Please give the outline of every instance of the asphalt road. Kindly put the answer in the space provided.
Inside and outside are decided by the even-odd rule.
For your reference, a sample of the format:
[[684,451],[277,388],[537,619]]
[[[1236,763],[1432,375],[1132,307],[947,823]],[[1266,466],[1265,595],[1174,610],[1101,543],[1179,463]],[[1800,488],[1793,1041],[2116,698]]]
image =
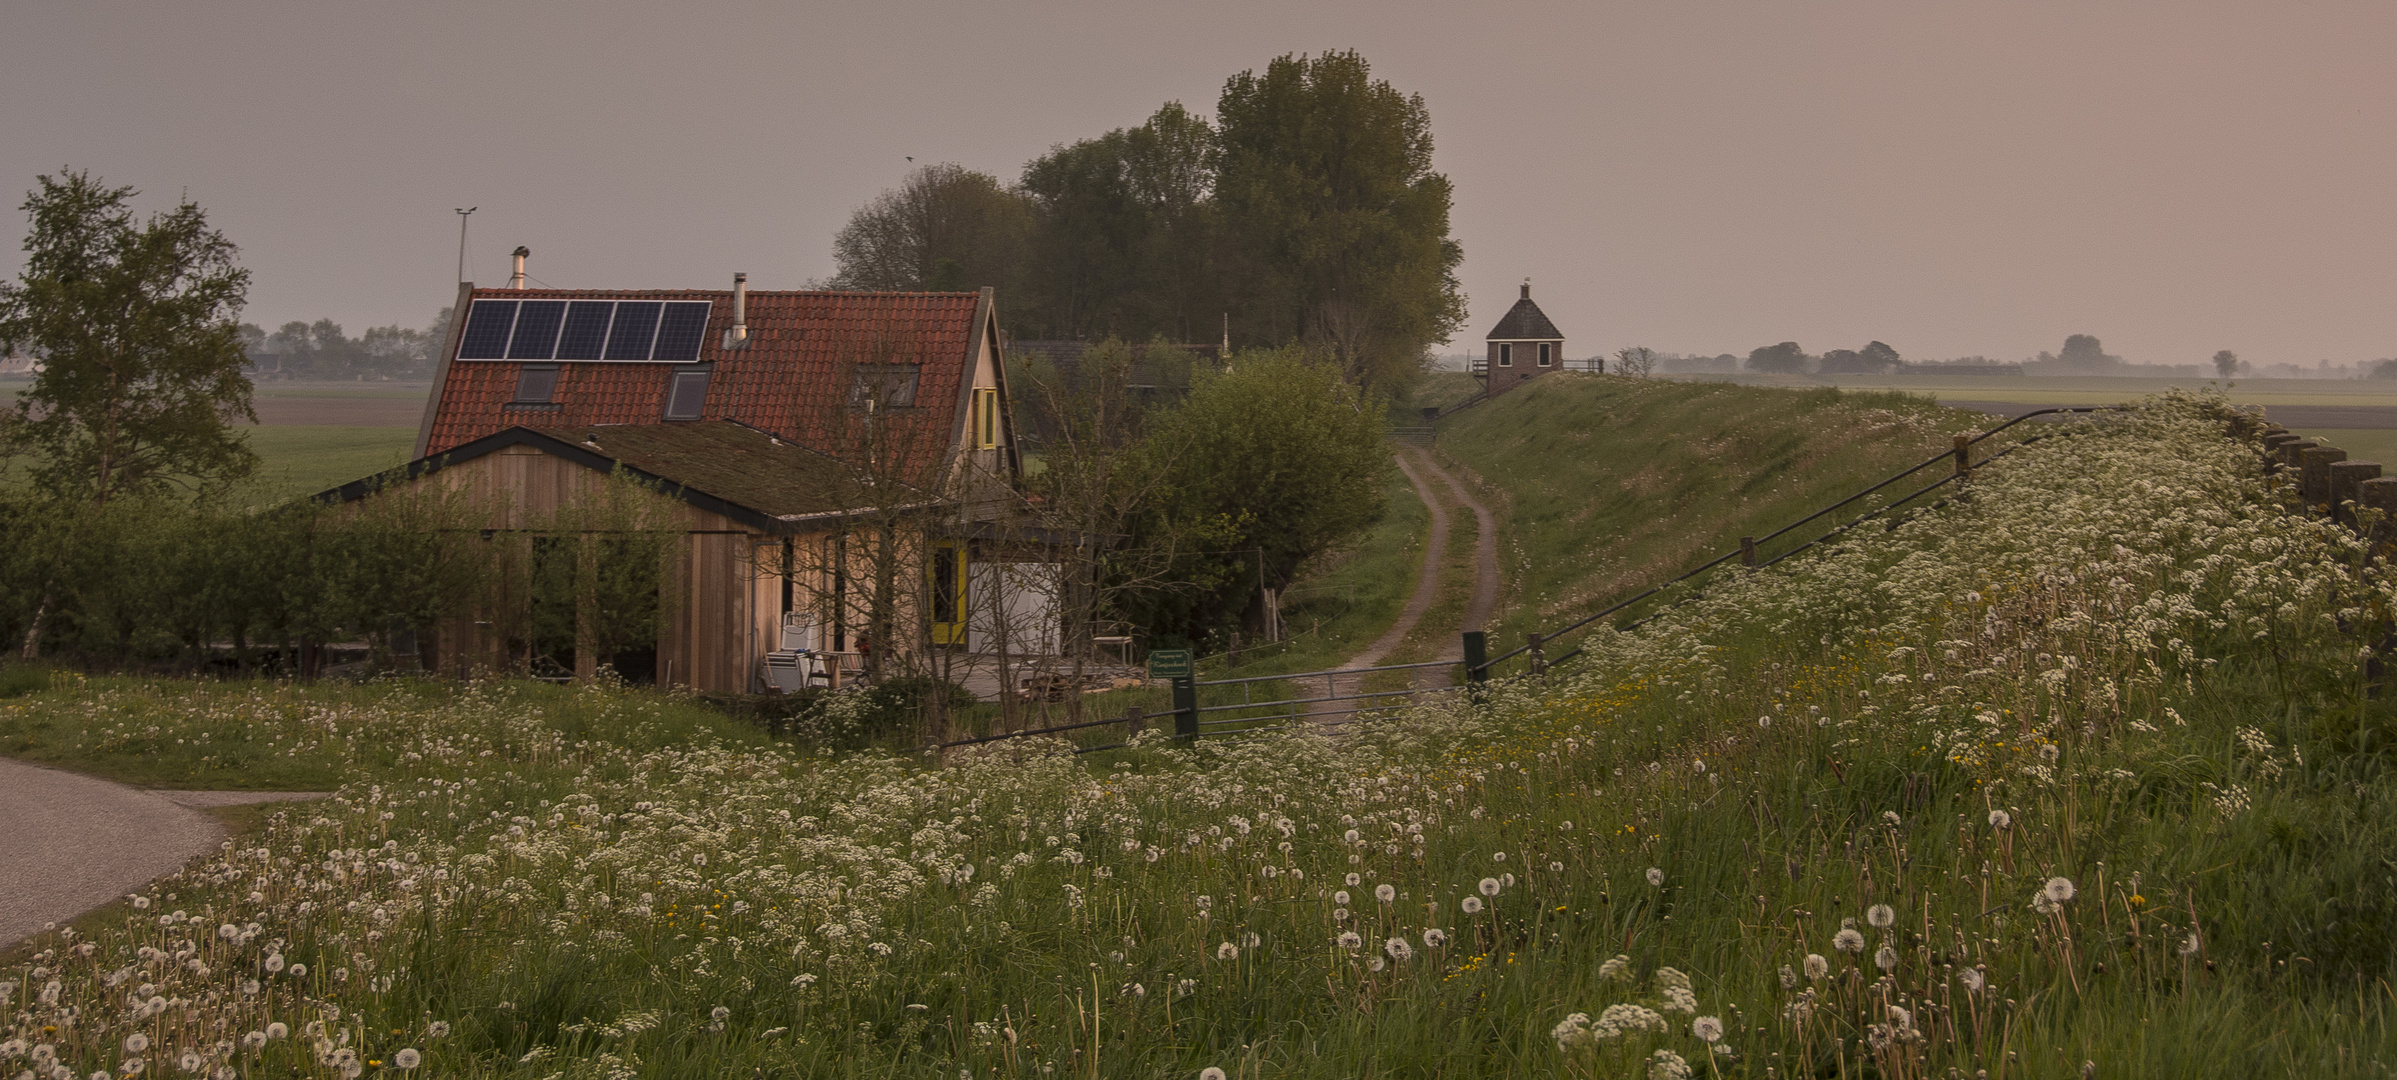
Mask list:
[[[2359,429],[2397,429],[2397,406],[2361,405],[2269,405],[2264,408],[2267,418],[2292,430],[2301,431],[2312,429],[2350,430]],[[1941,405],[2015,417],[2043,409],[2061,407],[2047,404],[1962,400],[1942,400]]]
[[152,791],[0,758],[0,949],[119,899],[216,848],[225,838],[223,827],[198,808],[321,797],[321,793],[177,791]]

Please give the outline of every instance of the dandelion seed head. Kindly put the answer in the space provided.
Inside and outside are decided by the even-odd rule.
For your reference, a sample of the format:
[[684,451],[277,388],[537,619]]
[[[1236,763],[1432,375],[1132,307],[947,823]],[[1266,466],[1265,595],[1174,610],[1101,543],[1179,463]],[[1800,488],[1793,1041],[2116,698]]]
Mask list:
[[1664,881],[1664,873],[1660,868],[1650,867],[1645,872],[1646,881],[1653,887],[1661,887]]
[[1478,896],[1467,895],[1460,902],[1460,908],[1463,913],[1470,915],[1480,913],[1483,909],[1483,900]]
[[1488,897],[1496,897],[1501,890],[1502,884],[1498,879],[1485,877],[1479,881],[1478,888],[1482,895]]
[[1893,925],[1895,920],[1895,913],[1893,908],[1886,904],[1876,904],[1867,909],[1867,923],[1876,928],[1887,928]]
[[1393,885],[1386,883],[1375,886],[1375,895],[1378,901],[1385,903],[1392,903],[1396,897],[1396,891]]
[[1852,927],[1844,927],[1834,935],[1833,943],[1836,950],[1851,953],[1861,953],[1866,945],[1863,935]]
[[1724,1033],[1723,1023],[1718,1017],[1702,1016],[1692,1020],[1691,1031],[1693,1035],[1707,1043],[1715,1043],[1722,1040]]
[[2061,876],[2048,879],[2041,891],[2050,900],[2059,904],[2072,900],[2077,892],[2076,885],[2069,879]]

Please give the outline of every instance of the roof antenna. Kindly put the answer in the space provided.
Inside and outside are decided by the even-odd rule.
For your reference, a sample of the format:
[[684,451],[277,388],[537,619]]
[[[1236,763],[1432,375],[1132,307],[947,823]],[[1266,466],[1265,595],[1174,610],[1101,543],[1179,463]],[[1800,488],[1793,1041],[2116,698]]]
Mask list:
[[734,276],[733,303],[733,325],[724,331],[722,339],[722,349],[727,350],[738,350],[746,348],[748,341],[748,329],[746,325],[745,312],[747,289],[746,273],[737,272]]

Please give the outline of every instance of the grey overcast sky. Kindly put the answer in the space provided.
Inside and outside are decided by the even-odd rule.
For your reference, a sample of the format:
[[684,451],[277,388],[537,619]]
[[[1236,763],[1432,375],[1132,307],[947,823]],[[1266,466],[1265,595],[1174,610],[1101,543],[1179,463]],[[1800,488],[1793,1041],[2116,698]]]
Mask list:
[[[458,207],[475,205],[468,276],[497,284],[514,245],[530,245],[534,277],[560,287],[722,287],[741,269],[761,288],[792,288],[831,271],[829,239],[850,212],[918,163],[952,161],[1008,177],[1049,146],[1136,123],[1169,98],[1210,114],[1225,77],[1284,53],[1356,48],[1395,86],[1425,97],[1449,177],[1476,342],[1528,278],[1576,356],[1629,344],[1714,354],[1793,338],[1813,352],[1883,339],[1910,357],[2026,357],[2084,331],[2135,362],[2195,363],[2226,347],[2253,361],[2348,362],[2396,355],[2397,4],[1674,1],[1416,5],[1384,2],[718,4],[714,2],[9,2],[0,8],[0,194],[68,165],[144,189],[146,210],[187,192],[240,244],[255,275],[249,320],[423,325],[454,291]],[[14,275],[22,256],[8,243],[0,271]]]

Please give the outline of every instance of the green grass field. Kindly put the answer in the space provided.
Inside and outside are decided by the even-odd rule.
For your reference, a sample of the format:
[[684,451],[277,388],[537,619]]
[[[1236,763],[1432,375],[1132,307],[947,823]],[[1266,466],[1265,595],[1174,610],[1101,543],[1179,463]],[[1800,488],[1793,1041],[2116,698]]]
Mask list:
[[250,446],[261,458],[252,482],[271,498],[310,495],[406,463],[418,431],[410,427],[259,426],[245,429]]
[[1851,389],[1890,390],[1954,400],[2073,405],[2114,404],[2175,388],[2198,389],[2210,385],[2222,387],[2230,400],[2238,404],[2331,405],[2397,405],[2397,380],[2248,379],[2220,380],[2090,376],[1823,375],[1725,374],[1664,376],[1677,381],[1716,382],[1784,388],[1835,386]]
[[[0,961],[0,1053],[121,1075],[152,1067],[269,1075],[776,1077],[1508,1077],[2382,1076],[2397,1053],[2397,894],[2385,858],[2397,841],[2396,710],[2363,683],[2356,648],[2388,630],[2397,592],[2339,536],[2278,506],[2213,406],[2198,402],[2032,449],[1984,470],[1973,500],[1717,588],[1638,634],[1604,637],[1577,666],[1335,738],[1312,730],[1082,755],[1021,743],[944,756],[825,753],[764,739],[671,696],[632,690],[399,680],[348,686],[44,676],[0,679],[1,743],[55,763],[157,781],[343,783],[337,798],[284,811],[176,878]],[[1659,408],[1625,411],[1625,425],[1681,415]],[[1798,429],[1838,415],[1789,407]]]

